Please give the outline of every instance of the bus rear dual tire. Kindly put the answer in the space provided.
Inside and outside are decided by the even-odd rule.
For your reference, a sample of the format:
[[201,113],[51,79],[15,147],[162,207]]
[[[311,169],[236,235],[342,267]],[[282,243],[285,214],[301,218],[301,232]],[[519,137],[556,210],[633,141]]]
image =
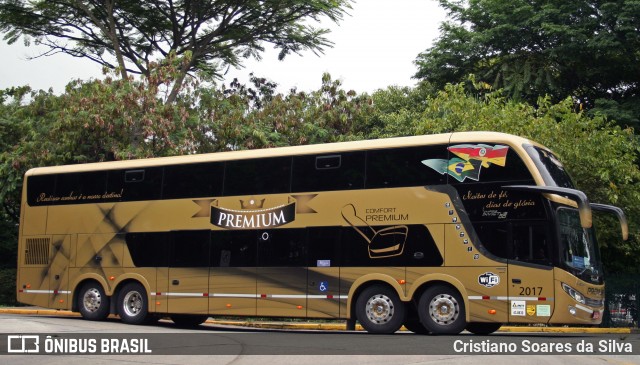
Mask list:
[[148,297],[145,288],[139,283],[135,282],[131,282],[124,285],[118,294],[117,307],[118,313],[123,323],[137,325],[146,324],[148,315]]
[[419,299],[417,310],[420,321],[428,332],[435,335],[453,335],[458,334],[464,330],[467,325],[466,320],[466,315],[464,302],[459,292],[451,286],[440,284],[436,284],[426,289]]
[[77,306],[83,318],[87,320],[98,321],[104,320],[108,317],[110,309],[110,297],[107,296],[102,286],[98,282],[90,281],[83,284],[77,296]]
[[406,305],[400,299],[394,289],[384,285],[373,285],[365,289],[358,297],[356,304],[356,317],[365,330],[374,334],[388,334],[395,333],[404,324],[415,333],[441,335],[453,335],[462,332],[467,325],[464,301],[457,290],[447,285],[437,284],[426,289],[420,297],[417,309],[419,321],[413,320],[405,321],[407,314]]

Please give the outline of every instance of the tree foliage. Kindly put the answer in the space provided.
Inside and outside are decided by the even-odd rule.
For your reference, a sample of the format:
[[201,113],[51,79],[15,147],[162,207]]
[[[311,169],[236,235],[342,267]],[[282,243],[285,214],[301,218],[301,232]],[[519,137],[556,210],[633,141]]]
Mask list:
[[[339,141],[365,133],[360,130],[371,107],[371,99],[366,95],[358,96],[355,92],[343,90],[339,82],[324,74],[319,90],[306,93],[293,90],[284,95],[275,92],[276,84],[263,78],[251,77],[249,86],[235,80],[229,85],[190,82],[175,103],[163,102],[161,86],[170,82],[174,68],[164,65],[152,68],[150,76],[139,79],[122,80],[108,75],[103,80],[73,81],[68,85],[64,94],[56,95],[51,92],[31,92],[28,88],[7,90],[0,119],[0,169],[4,182],[0,187],[0,200],[3,204],[5,214],[17,223],[23,174],[32,167],[154,157]],[[132,135],[143,136],[139,141],[133,141]]]
[[311,22],[326,18],[338,22],[350,7],[350,0],[247,0],[243,1],[209,0],[120,1],[116,0],[1,0],[0,5],[0,32],[5,34],[4,39],[12,43],[24,36],[27,40],[32,39],[48,48],[47,54],[62,52],[77,57],[84,57],[110,68],[118,68],[122,79],[127,79],[129,71],[149,76],[151,62],[161,61],[174,54],[180,57],[190,55],[181,68],[168,99],[174,101],[188,72],[199,70],[215,74],[229,66],[240,67],[243,58],[252,57],[259,58],[266,42],[280,50],[279,58],[306,50],[320,52],[332,43],[325,37],[329,30],[312,26]]
[[251,77],[252,87],[241,86],[235,79],[229,88],[201,90],[197,107],[198,117],[204,130],[199,134],[203,139],[198,142],[198,152],[212,152],[231,149],[248,149],[332,142],[355,138],[363,133],[362,129],[371,106],[371,100],[366,94],[358,96],[354,91],[348,91],[343,89],[339,80],[332,80],[329,74],[322,76],[322,84],[318,90],[307,92],[300,92],[293,90],[286,94],[274,93],[275,84],[269,85],[263,78]]
[[440,37],[435,44],[417,57],[416,62],[419,69],[415,77],[431,82],[440,90],[447,84],[464,81],[468,74],[473,74],[496,89],[503,89],[507,95],[534,104],[540,96],[550,95],[553,103],[571,97],[585,109],[604,114],[624,125],[640,126],[640,27],[640,3],[635,0],[578,0],[562,1],[558,0],[536,1],[514,0],[441,0],[440,4],[448,11],[450,20],[442,25]]
[[[591,201],[620,206],[626,213],[630,222],[631,238],[628,242],[621,242],[618,223],[604,217],[596,221],[605,265],[610,272],[624,272],[637,271],[640,253],[640,170],[637,164],[637,157],[640,152],[640,141],[632,129],[624,129],[608,122],[602,117],[591,117],[584,112],[576,109],[571,97],[554,104],[548,97],[538,99],[537,107],[505,97],[502,91],[489,91],[489,85],[470,81],[471,85],[486,91],[482,94],[477,90],[471,96],[467,90],[466,83],[450,84],[440,91],[428,97],[420,112],[400,108],[395,112],[385,115],[386,126],[371,136],[408,135],[429,134],[462,131],[497,131],[522,136],[547,146],[559,155],[579,189],[585,192]],[[395,99],[396,89],[379,91],[373,99]]]

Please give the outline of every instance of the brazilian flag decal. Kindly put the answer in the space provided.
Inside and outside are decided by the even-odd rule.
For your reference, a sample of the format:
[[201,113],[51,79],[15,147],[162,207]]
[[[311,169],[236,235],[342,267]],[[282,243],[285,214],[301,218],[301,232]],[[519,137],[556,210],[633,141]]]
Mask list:
[[435,159],[423,160],[422,163],[443,175],[448,174],[460,182],[462,182],[468,178],[472,180],[479,181],[482,167],[488,168],[494,165],[505,167],[506,163],[506,157],[509,147],[500,145],[492,146],[482,144],[476,145],[468,145],[463,145],[450,146],[448,150],[457,156],[448,160],[444,159]]
[[465,161],[465,160],[457,158],[453,158],[449,160],[441,159],[431,159],[422,161],[423,164],[444,175],[447,173],[461,182],[468,178],[477,181],[479,180],[482,163],[476,160]]

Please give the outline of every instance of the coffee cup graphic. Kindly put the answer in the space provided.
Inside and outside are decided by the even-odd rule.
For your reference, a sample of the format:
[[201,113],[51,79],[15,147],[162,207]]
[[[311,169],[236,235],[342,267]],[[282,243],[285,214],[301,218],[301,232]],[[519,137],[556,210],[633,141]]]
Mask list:
[[404,225],[400,225],[376,229],[372,227],[364,220],[358,216],[354,204],[348,204],[343,207],[341,212],[344,219],[358,234],[364,238],[368,245],[369,258],[384,258],[398,256],[402,255],[407,237],[408,231],[408,227]]

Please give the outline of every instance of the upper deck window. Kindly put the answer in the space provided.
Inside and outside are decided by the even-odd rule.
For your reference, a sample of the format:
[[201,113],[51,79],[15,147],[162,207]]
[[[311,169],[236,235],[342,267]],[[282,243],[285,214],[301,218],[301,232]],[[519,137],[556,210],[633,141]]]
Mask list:
[[227,196],[286,193],[290,192],[291,164],[291,157],[277,157],[273,158],[267,158],[227,161],[225,172],[224,195]]
[[518,154],[509,145],[490,143],[475,143],[458,143],[447,146],[448,157],[444,159],[440,158],[431,158],[421,161],[425,166],[444,175],[447,175],[449,184],[468,184],[492,182],[525,182],[533,181],[532,175]]
[[346,153],[325,155],[309,155],[295,156],[293,159],[293,169],[292,192],[329,191],[362,189],[364,186],[365,164],[365,152],[350,152]]
[[369,151],[367,158],[366,188],[384,188],[410,186],[415,186],[436,185],[445,184],[447,177],[440,171],[435,170],[426,166],[422,161],[433,159],[437,159],[444,162],[448,155],[446,146],[442,145],[436,146],[427,146],[387,149]]

